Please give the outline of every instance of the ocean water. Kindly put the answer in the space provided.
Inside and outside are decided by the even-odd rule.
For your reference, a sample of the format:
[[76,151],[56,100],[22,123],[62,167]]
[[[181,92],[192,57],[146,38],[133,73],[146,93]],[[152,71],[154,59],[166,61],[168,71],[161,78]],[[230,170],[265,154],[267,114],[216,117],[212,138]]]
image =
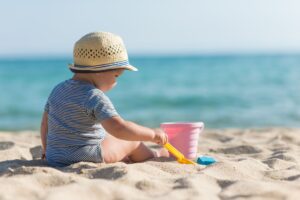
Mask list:
[[[270,127],[277,126],[300,127],[300,56],[294,55],[244,55],[242,56],[173,56],[159,57],[155,56],[135,57],[130,58],[131,64],[139,68],[139,72],[131,72],[127,71],[119,78],[117,87],[107,93],[119,113],[124,119],[129,120],[151,127],[158,127],[161,122],[180,121],[203,121],[207,128],[224,128],[235,127],[239,128],[256,127]],[[72,58],[57,58],[53,58],[0,59],[0,130],[38,130],[44,105],[49,94],[55,85],[64,80],[72,77],[72,73],[67,69],[67,64],[72,62]]]

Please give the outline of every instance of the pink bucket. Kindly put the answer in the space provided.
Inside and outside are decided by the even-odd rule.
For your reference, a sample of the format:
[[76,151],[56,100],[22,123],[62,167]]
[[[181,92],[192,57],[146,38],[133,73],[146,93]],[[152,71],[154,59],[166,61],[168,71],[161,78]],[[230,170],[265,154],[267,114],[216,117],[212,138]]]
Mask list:
[[172,122],[168,123],[161,123],[161,127],[166,134],[168,135],[169,143],[170,143],[182,153],[183,153],[185,157],[189,159],[193,159],[197,157],[198,140],[200,132],[204,129],[204,123],[202,122]]

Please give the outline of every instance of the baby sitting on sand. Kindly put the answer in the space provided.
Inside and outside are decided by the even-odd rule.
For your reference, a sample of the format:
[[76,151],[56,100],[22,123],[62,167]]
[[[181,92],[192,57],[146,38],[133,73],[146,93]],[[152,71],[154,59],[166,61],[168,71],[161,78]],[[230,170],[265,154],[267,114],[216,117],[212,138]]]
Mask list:
[[94,32],[83,36],[80,40],[75,43],[73,55],[74,57],[74,64],[69,66],[74,75],[71,79],[59,83],[52,91],[46,104],[41,126],[41,135],[43,154],[49,165],[61,167],[82,161],[111,163],[129,159],[131,162],[140,162],[155,157],[168,156],[167,150],[154,151],[145,146],[142,141],[150,141],[162,145],[166,143],[168,139],[165,133],[160,129],[152,129],[138,125],[132,122],[126,121],[120,117],[109,98],[104,93],[113,88],[116,84],[116,80],[125,70],[137,71],[137,69],[129,64],[126,50],[122,40],[120,37],[108,32]]

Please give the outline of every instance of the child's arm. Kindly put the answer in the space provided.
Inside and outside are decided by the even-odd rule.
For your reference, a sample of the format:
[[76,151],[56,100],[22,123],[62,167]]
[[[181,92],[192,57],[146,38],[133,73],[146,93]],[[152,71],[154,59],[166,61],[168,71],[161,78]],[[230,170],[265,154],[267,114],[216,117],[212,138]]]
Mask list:
[[132,141],[149,141],[154,142],[160,144],[164,144],[168,141],[167,136],[161,129],[153,129],[142,126],[139,125],[132,122],[123,120],[121,117],[117,116],[118,117],[114,117],[101,121],[101,123],[105,130],[111,134],[112,135],[120,139]]
[[49,113],[45,112],[43,114],[41,125],[40,132],[41,136],[42,148],[42,159],[45,159],[46,148],[47,140],[48,124],[48,114]]

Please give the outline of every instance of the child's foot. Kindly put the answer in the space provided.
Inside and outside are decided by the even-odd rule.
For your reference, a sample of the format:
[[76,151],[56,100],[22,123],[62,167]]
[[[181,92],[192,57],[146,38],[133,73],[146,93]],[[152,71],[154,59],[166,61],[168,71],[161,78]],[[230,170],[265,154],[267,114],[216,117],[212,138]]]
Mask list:
[[127,163],[132,163],[132,162],[128,156],[127,156],[121,160],[123,162],[129,164]]
[[166,148],[160,148],[162,149],[156,150],[155,149],[154,153],[155,156],[153,157],[170,157],[170,155],[168,151],[169,150],[164,149]]

